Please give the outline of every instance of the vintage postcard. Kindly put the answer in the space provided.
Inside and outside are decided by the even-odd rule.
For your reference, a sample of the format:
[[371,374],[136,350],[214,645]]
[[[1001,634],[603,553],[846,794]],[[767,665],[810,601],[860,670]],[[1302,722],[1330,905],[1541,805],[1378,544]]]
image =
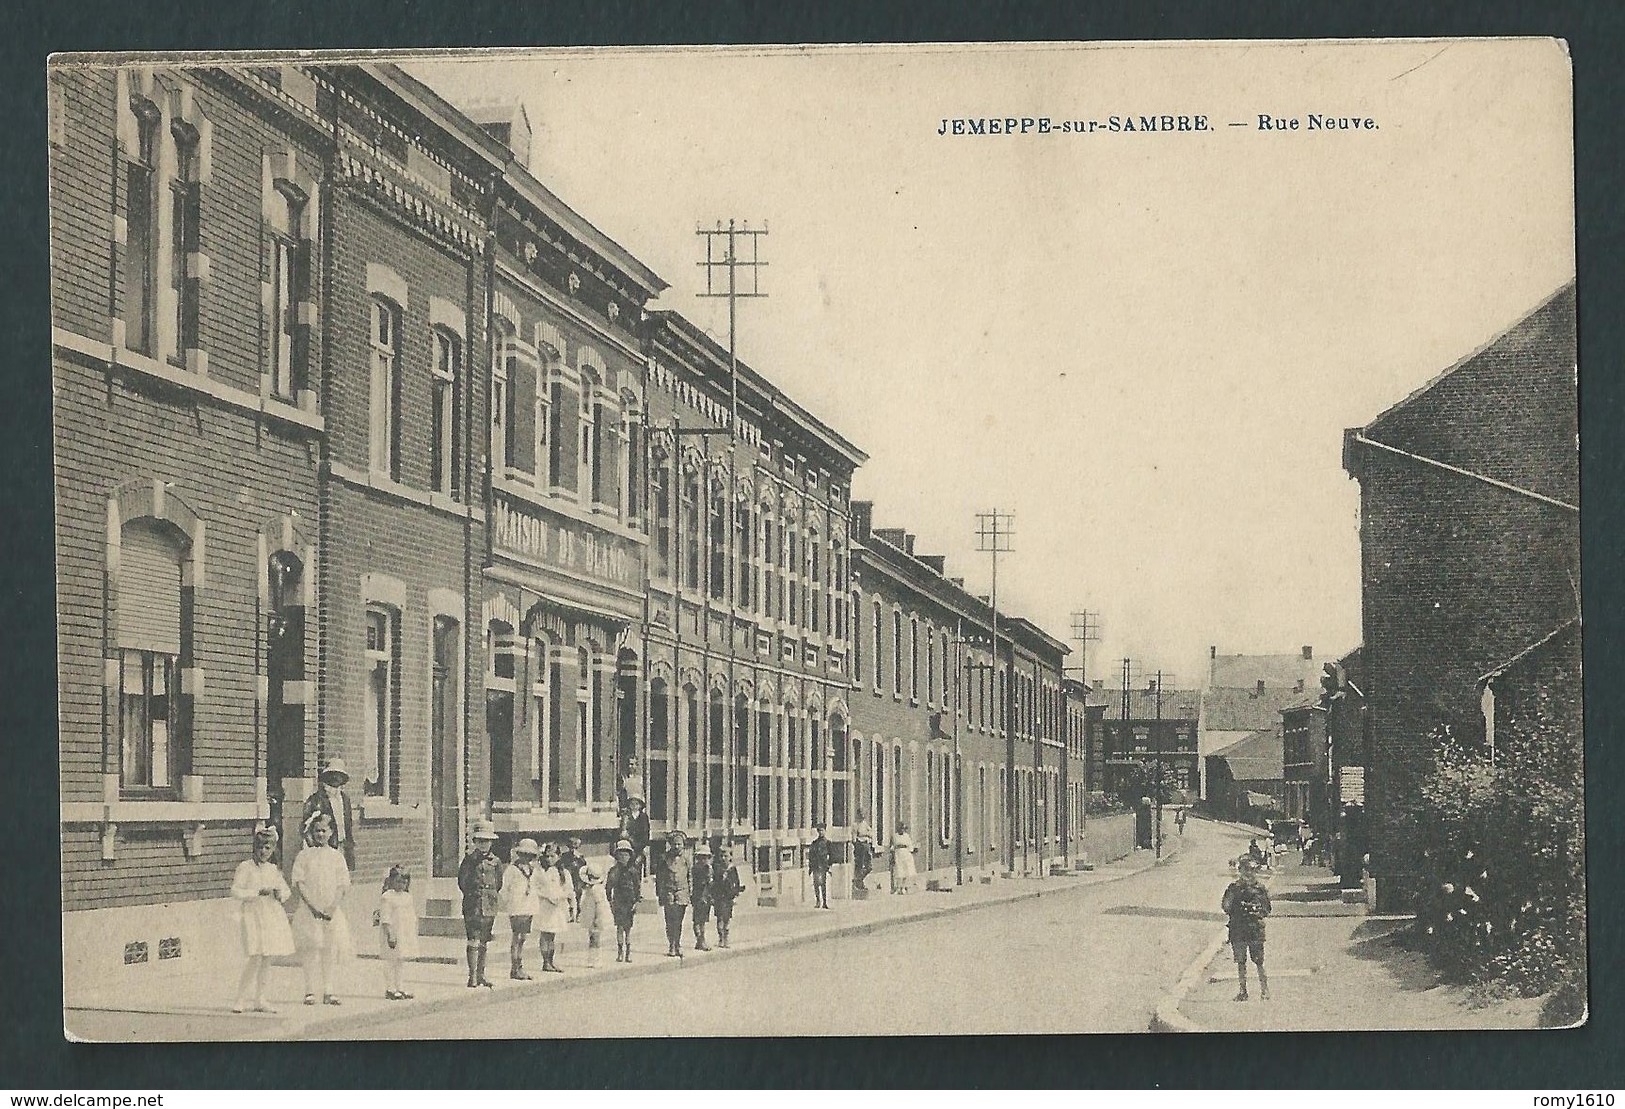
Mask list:
[[65,1034],[90,1041],[843,1035],[1570,1026],[1587,1017],[1572,102],[1568,51],[1551,39],[546,50],[386,55],[66,55],[48,64]]

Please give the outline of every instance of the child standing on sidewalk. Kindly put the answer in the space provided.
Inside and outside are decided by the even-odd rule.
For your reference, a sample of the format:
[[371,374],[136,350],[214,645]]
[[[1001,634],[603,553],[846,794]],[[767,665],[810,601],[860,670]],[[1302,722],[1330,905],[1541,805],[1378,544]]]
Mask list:
[[233,1011],[276,1012],[265,1000],[265,987],[269,964],[273,957],[294,954],[295,948],[287,917],[282,905],[292,896],[278,865],[271,861],[279,838],[273,828],[263,825],[255,830],[251,857],[240,863],[235,872],[231,894],[240,904],[240,937],[247,961],[240,979]]
[[300,895],[301,904],[294,921],[306,984],[305,1005],[315,1005],[319,996],[323,1004],[338,1006],[341,1002],[335,991],[340,964],[353,952],[352,940],[342,902],[350,886],[350,874],[343,854],[331,845],[332,817],[317,809],[305,823],[305,846],[294,860],[291,877],[292,889]]
[[726,950],[730,945],[731,920],[736,899],[745,888],[733,857],[732,846],[723,846],[720,859],[713,865],[712,896],[718,934],[718,947]]
[[624,838],[616,843],[614,851],[615,863],[610,869],[606,883],[606,893],[615,925],[617,940],[617,962],[630,962],[630,935],[635,917],[636,906],[641,899],[641,859],[630,839]]
[[526,940],[532,929],[534,919],[541,911],[540,901],[535,888],[537,863],[540,850],[534,839],[527,837],[515,844],[511,854],[511,863],[504,872],[499,903],[499,909],[508,915],[511,933],[510,979],[524,981],[532,979],[523,966],[523,951]]
[[375,913],[375,922],[379,929],[379,954],[384,967],[386,984],[386,1000],[406,1000],[415,996],[402,989],[403,963],[418,955],[417,911],[410,891],[411,877],[408,870],[397,865],[392,866],[384,882],[379,906]]
[[588,946],[588,968],[597,968],[600,964],[602,935],[611,916],[611,911],[602,877],[595,866],[584,863],[581,869],[582,886],[580,893],[580,907],[578,918],[587,934]]
[[1221,901],[1221,908],[1228,916],[1228,937],[1237,967],[1239,991],[1234,1000],[1241,1002],[1248,1000],[1246,964],[1249,955],[1255,964],[1259,980],[1261,999],[1268,1000],[1270,996],[1264,962],[1265,920],[1272,910],[1269,893],[1257,877],[1257,863],[1249,857],[1241,859],[1238,879],[1227,887]]
[[559,865],[560,856],[557,844],[549,843],[543,847],[539,865],[535,874],[535,888],[538,899],[538,907],[534,927],[538,932],[544,972],[563,973],[555,961],[557,936],[565,930],[569,921],[569,909],[574,899],[569,872]]
[[496,836],[493,824],[487,820],[477,820],[471,832],[472,847],[459,866],[458,885],[462,895],[462,914],[465,922],[466,952],[468,971],[467,988],[493,987],[485,972],[488,945],[491,941],[495,915],[498,909],[504,864],[491,852]]

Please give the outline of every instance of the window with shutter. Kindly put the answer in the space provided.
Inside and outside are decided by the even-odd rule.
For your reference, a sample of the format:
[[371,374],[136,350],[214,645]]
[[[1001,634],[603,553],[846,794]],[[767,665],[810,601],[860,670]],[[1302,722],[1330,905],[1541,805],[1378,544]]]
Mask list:
[[180,628],[181,544],[166,525],[136,520],[123,528],[120,552],[119,590],[117,608],[119,647],[178,656],[180,649]]

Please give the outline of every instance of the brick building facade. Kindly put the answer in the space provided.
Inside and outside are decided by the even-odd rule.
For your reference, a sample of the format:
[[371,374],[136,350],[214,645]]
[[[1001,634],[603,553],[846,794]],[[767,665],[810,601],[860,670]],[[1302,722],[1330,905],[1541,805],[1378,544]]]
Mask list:
[[860,803],[883,844],[890,844],[901,823],[907,825],[922,873],[953,874],[957,849],[962,867],[987,873],[1006,870],[1038,872],[1052,859],[1067,863],[1081,851],[1084,768],[1083,735],[1069,710],[1062,678],[1067,647],[1024,619],[999,614],[997,664],[993,656],[993,611],[985,600],[966,593],[961,579],[945,577],[943,558],[914,552],[914,537],[901,529],[872,527],[872,504],[860,501],[853,510],[854,606],[857,616],[852,704]]
[[[1423,870],[1408,825],[1421,776],[1429,772],[1432,734],[1448,726],[1457,736],[1487,741],[1485,677],[1544,642],[1557,656],[1551,674],[1578,673],[1579,638],[1564,631],[1577,621],[1579,600],[1579,529],[1574,287],[1571,283],[1495,339],[1365,426],[1346,432],[1344,466],[1360,483],[1364,698],[1369,736],[1365,785],[1371,860],[1381,906],[1404,904]],[[1582,726],[1578,685],[1555,681],[1561,710]]]
[[660,313],[649,336],[650,510],[653,527],[644,646],[648,715],[645,756],[652,827],[748,844],[759,893],[799,901],[807,890],[805,849],[820,821],[838,846],[846,842],[853,817],[853,748],[847,695],[851,657],[849,493],[853,472],[868,457],[742,362],[738,367],[737,426],[728,353],[693,324],[672,313]]

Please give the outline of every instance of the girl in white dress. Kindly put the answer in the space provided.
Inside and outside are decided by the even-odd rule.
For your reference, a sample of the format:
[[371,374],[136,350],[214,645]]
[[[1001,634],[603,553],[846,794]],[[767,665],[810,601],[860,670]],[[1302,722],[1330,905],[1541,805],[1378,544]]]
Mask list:
[[240,937],[246,959],[232,1012],[276,1012],[265,1000],[266,978],[272,957],[291,955],[295,949],[283,903],[290,899],[291,893],[279,867],[271,859],[277,843],[277,834],[273,828],[262,826],[255,830],[252,857],[241,862],[235,872],[230,895],[240,904]]
[[389,1000],[410,1000],[414,995],[402,989],[402,964],[418,955],[418,931],[416,907],[410,891],[411,877],[407,868],[393,865],[385,881],[375,918],[379,929],[379,954],[385,970],[386,986],[385,998]]
[[916,872],[913,843],[906,823],[900,823],[893,841],[893,871],[896,888],[895,892],[902,894],[909,893],[911,882]]
[[533,886],[538,900],[538,909],[533,926],[538,935],[543,964],[541,969],[545,972],[562,973],[555,961],[557,935],[566,929],[568,921],[568,909],[574,899],[573,884],[567,873],[558,866],[559,852],[557,845],[550,843],[543,847],[540,863],[535,873]]
[[305,848],[298,853],[292,869],[291,884],[302,900],[293,924],[303,966],[306,985],[305,1005],[315,1005],[319,995],[323,1004],[340,1005],[340,1000],[334,991],[339,964],[353,947],[342,903],[350,885],[350,875],[341,852],[330,846],[332,819],[318,809],[305,824]]

